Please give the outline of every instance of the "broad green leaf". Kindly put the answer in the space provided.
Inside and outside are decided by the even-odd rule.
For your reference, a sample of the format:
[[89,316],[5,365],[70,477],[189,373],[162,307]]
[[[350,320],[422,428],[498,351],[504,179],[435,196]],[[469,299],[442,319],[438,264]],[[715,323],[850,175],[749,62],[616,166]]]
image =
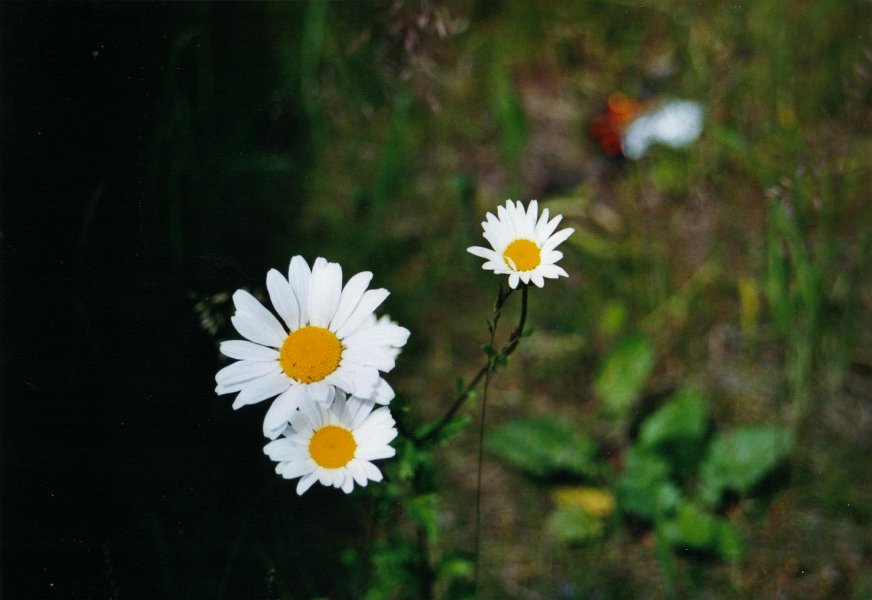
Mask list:
[[662,523],[661,530],[669,543],[674,547],[688,548],[698,550],[715,552],[722,558],[731,561],[739,560],[743,552],[741,538],[734,525],[727,519],[713,514],[697,504],[690,502],[683,502],[674,517]]
[[793,435],[789,430],[774,426],[751,426],[720,434],[715,438],[701,467],[700,494],[702,501],[709,505],[716,505],[725,491],[732,491],[742,494],[747,492],[778,464],[788,456],[794,443]]
[[559,541],[566,543],[582,543],[598,538],[603,534],[604,524],[602,520],[579,507],[571,506],[562,506],[554,510],[548,518],[546,526],[549,534]]
[[639,443],[646,446],[656,446],[666,442],[678,440],[697,440],[702,438],[706,432],[708,421],[708,415],[705,400],[699,392],[689,388],[676,391],[668,401],[645,420],[642,424],[639,437]]
[[600,472],[600,465],[596,459],[596,447],[591,438],[571,425],[548,417],[531,417],[513,421],[491,431],[487,439],[487,444],[490,451],[517,467],[535,476],[544,477],[561,472],[567,472],[586,477],[594,477]]
[[622,339],[614,345],[604,359],[593,385],[594,391],[602,399],[604,408],[609,415],[616,418],[623,418],[639,395],[653,369],[655,360],[654,351],[649,341],[645,338],[637,334]]
[[616,492],[618,503],[622,510],[651,520],[674,511],[681,498],[681,492],[670,480],[670,466],[666,460],[647,449],[635,447],[628,450],[625,459],[625,469],[616,486]]
[[698,391],[687,388],[676,392],[657,410],[641,424],[639,439],[639,445],[653,450],[669,462],[673,478],[679,482],[689,479],[697,473],[700,461],[704,454],[708,424],[708,414],[705,400]]
[[720,531],[720,524],[715,516],[693,503],[683,501],[674,517],[663,523],[662,530],[666,538],[671,545],[691,548],[699,550],[710,550],[714,549],[719,539]]

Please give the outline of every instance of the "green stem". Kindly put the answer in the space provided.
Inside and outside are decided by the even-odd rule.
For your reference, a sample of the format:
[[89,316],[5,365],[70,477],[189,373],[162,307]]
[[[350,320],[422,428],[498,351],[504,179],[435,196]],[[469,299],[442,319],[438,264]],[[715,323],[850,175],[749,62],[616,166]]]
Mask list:
[[[516,349],[523,333],[526,320],[528,303],[528,286],[523,286],[522,291],[522,304],[519,322],[506,344],[498,355],[489,354],[487,368],[484,379],[478,445],[478,453],[475,522],[474,562],[474,593],[477,597],[480,568],[482,480],[487,399],[491,376],[502,361]],[[493,347],[496,330],[496,320],[491,329],[490,347]]]
[[[487,400],[490,380],[495,366],[494,355],[488,355],[488,368],[484,377],[478,445],[478,453],[475,514],[474,561],[474,594],[477,598],[480,567],[481,514],[482,480],[485,424]],[[491,328],[491,336],[490,343],[492,348],[495,336],[496,326]],[[526,288],[524,288],[525,294],[526,299]]]
[[[518,324],[507,342],[495,357],[489,354],[486,364],[478,371],[472,379],[457,396],[453,404],[445,414],[429,431],[419,436],[411,436],[415,442],[434,443],[438,438],[438,434],[448,425],[482,379],[491,372],[495,371],[516,349],[523,334],[527,316],[528,296],[528,288],[525,284],[522,288],[522,300],[521,313]],[[490,347],[493,348],[494,336],[505,301],[510,297],[514,290],[510,289],[504,293],[501,286],[495,307],[492,324],[490,325],[491,333]]]

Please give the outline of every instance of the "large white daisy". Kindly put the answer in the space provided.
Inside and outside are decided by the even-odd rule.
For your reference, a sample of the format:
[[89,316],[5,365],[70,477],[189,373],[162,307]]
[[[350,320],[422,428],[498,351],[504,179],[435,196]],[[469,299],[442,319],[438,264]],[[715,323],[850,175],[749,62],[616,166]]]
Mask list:
[[526,210],[521,203],[508,200],[505,206],[498,206],[496,217],[488,211],[483,227],[483,237],[490,243],[491,248],[474,246],[467,249],[469,253],[486,259],[482,269],[491,270],[496,274],[509,274],[509,286],[516,289],[520,281],[526,284],[532,282],[540,288],[544,286],[544,279],[568,275],[565,270],[556,264],[564,255],[555,248],[572,234],[574,228],[566,228],[554,233],[563,216],[559,214],[549,221],[549,208],[544,209],[539,217],[537,200],[531,201]]
[[310,402],[304,404],[291,416],[289,425],[281,438],[266,444],[264,451],[272,460],[277,461],[276,472],[287,479],[300,478],[296,492],[301,495],[317,481],[324,485],[342,489],[346,493],[350,493],[355,483],[365,487],[369,481],[382,481],[382,474],[371,461],[395,456],[395,450],[389,444],[397,435],[394,420],[385,406],[375,409],[374,401],[352,396],[348,400],[343,392],[337,391],[333,405],[327,406]]
[[230,321],[245,340],[224,341],[219,348],[224,355],[239,360],[216,373],[217,394],[238,393],[233,405],[234,409],[276,397],[264,419],[264,434],[274,440],[278,436],[295,410],[309,398],[327,405],[334,400],[334,387],[350,394],[388,404],[393,397],[393,390],[379,375],[394,368],[396,355],[408,339],[409,330],[387,319],[377,320],[372,312],[389,296],[385,289],[367,289],[373,273],[363,271],[351,277],[343,288],[341,266],[321,258],[316,259],[311,269],[302,257],[296,255],[291,261],[287,279],[274,269],[267,274],[267,289],[273,306],[285,325],[249,293],[241,289],[232,295],[236,310]]

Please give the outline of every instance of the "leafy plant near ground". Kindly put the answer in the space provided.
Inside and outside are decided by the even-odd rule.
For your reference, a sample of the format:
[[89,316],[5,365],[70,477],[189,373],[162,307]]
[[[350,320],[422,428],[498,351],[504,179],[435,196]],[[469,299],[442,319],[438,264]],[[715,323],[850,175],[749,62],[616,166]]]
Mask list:
[[[689,549],[711,553],[730,562],[742,558],[742,538],[723,509],[728,502],[751,494],[756,486],[790,455],[794,441],[791,431],[774,425],[745,426],[714,432],[705,397],[690,386],[672,393],[660,407],[641,422],[638,436],[622,450],[621,465],[614,469],[597,451],[596,442],[576,427],[545,416],[519,419],[494,430],[489,437],[489,449],[496,455],[546,484],[557,476],[570,477],[585,486],[555,488],[556,507],[548,519],[547,530],[563,543],[583,543],[604,535],[614,507],[624,521],[638,519],[650,525],[660,542],[674,549]],[[616,350],[629,356],[609,356],[600,377],[608,377],[610,365],[626,360],[650,361],[646,353],[639,351],[644,342],[616,345]],[[643,380],[636,379],[619,393],[635,401]],[[601,383],[600,390],[613,389]]]

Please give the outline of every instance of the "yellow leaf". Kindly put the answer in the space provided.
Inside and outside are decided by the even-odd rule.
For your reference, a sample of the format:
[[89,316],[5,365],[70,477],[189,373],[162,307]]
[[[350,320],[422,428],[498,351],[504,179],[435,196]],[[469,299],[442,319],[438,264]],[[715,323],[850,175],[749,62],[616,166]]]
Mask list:
[[615,499],[611,492],[606,489],[578,486],[564,486],[556,488],[552,493],[552,499],[558,507],[574,507],[579,508],[596,517],[606,517],[615,509]]

